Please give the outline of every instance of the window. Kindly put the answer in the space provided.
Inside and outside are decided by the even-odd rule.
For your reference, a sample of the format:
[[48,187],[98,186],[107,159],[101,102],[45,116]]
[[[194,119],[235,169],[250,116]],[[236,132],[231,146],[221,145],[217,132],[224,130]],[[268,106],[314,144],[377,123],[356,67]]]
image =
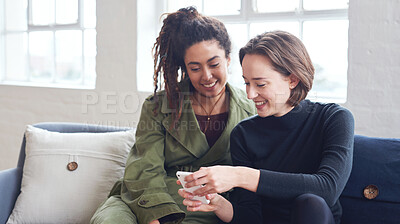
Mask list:
[[96,45],[96,0],[0,0],[0,84],[78,88],[94,88],[96,76],[95,69]]
[[[239,49],[246,44],[249,39],[264,32],[278,29],[288,31],[300,38],[306,46],[316,69],[313,87],[308,96],[310,100],[341,103],[345,102],[347,95],[347,63],[348,23],[348,0],[230,0],[165,0],[164,9],[155,17],[159,18],[162,12],[172,12],[191,5],[197,6],[198,11],[206,15],[214,16],[224,22],[232,39],[232,50],[229,82],[244,89],[238,54]],[[139,90],[146,91],[151,91],[151,76],[138,78]],[[152,74],[152,66],[149,58],[150,71],[146,72]],[[142,67],[139,63],[138,68],[144,68]],[[154,34],[153,43],[156,37]],[[151,38],[146,36],[147,40]],[[146,82],[149,84],[141,84]]]

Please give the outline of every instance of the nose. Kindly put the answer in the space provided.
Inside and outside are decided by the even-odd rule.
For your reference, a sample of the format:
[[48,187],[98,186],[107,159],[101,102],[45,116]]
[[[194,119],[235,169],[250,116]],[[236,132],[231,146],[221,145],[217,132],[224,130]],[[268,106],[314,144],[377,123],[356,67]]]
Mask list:
[[258,94],[255,88],[254,88],[249,84],[245,86],[247,87],[246,88],[247,98],[251,100],[252,99],[256,98],[258,95]]
[[202,75],[202,79],[207,81],[211,79],[212,77],[212,73],[210,69],[206,68],[205,68],[203,73]]

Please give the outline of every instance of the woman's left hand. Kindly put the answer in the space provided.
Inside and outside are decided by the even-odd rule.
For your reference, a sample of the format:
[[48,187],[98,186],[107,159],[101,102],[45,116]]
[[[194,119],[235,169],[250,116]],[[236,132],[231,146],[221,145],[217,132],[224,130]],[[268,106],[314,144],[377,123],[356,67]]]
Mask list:
[[185,178],[186,182],[186,187],[190,188],[191,187],[199,185],[203,185],[203,187],[192,193],[195,195],[199,195],[204,196],[209,194],[222,193],[228,191],[233,188],[237,186],[236,183],[237,179],[236,178],[236,172],[235,167],[229,166],[213,166],[211,167],[202,167],[199,171],[192,173],[194,174],[189,175]]
[[183,203],[187,208],[188,211],[195,211],[210,212],[215,211],[217,206],[216,205],[215,203],[218,201],[217,198],[220,195],[215,194],[211,194],[204,196],[211,202],[208,204],[203,204],[201,201],[193,200],[194,195],[188,192],[187,192],[183,189],[179,189],[178,192],[181,197],[185,198],[183,201]]

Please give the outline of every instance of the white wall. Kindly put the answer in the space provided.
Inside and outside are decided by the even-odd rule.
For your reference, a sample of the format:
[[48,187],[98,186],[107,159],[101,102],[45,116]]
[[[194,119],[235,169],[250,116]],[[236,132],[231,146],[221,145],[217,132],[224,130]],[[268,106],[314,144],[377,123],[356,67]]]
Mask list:
[[356,122],[356,133],[370,136],[387,137],[395,137],[400,138],[400,30],[400,0],[367,1],[363,0],[350,0],[349,15],[349,47],[348,90],[348,102],[344,105],[353,112]]
[[41,122],[57,121],[64,122],[78,122],[122,126],[135,126],[140,114],[140,106],[148,93],[137,93],[136,88],[136,81],[135,77],[136,65],[136,0],[120,0],[116,1],[102,0],[97,0],[97,84],[95,90],[81,90],[12,86],[0,85],[0,170],[15,167],[17,162],[21,143],[26,125]]
[[[77,90],[11,86],[0,86],[0,170],[15,167],[17,162],[22,137],[26,125],[41,122],[53,121],[76,122],[123,126],[133,126],[137,123],[141,104],[148,93],[140,93],[136,91],[136,22],[136,0],[121,0],[115,1],[97,0],[97,84],[95,90]],[[396,78],[400,76],[400,16],[397,12],[400,8],[400,0],[369,1],[359,0],[350,0],[349,17],[350,22],[349,41],[348,102],[344,105],[352,111],[356,120],[356,133],[371,136],[394,137],[400,137],[400,83]]]

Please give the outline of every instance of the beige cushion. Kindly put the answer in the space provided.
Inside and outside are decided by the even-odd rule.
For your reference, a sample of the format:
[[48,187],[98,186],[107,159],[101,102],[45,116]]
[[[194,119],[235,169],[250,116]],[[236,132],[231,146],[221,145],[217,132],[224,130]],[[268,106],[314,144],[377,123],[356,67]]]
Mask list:
[[[123,176],[125,164],[128,154],[135,141],[134,130],[104,133],[59,133],[28,126],[25,133],[26,139],[26,155],[21,186],[21,193],[18,197],[13,211],[7,223],[88,223],[100,203],[105,200],[115,182]],[[68,169],[68,164],[74,165],[73,161],[78,165],[76,169],[71,165]]]

